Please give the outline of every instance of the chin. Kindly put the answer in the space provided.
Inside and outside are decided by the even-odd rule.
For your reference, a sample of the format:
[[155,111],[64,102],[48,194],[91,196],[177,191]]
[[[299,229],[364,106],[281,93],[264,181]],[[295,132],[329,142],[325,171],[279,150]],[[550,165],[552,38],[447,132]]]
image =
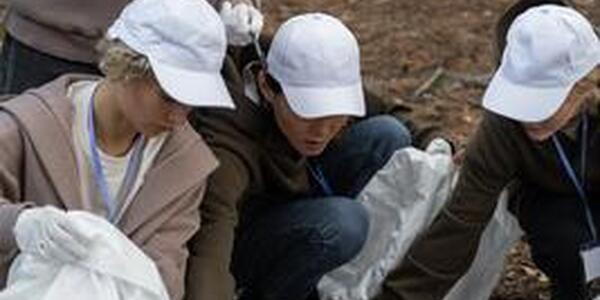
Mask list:
[[549,139],[552,135],[553,134],[538,134],[540,135],[532,134],[528,134],[529,139],[533,141],[534,142],[540,143],[545,141]]
[[311,149],[305,148],[300,151],[299,152],[304,156],[308,157],[312,157],[317,156],[322,154],[325,148],[326,147],[321,147],[318,149]]
[[528,135],[529,139],[535,142],[542,142],[550,138],[556,131],[540,130],[529,130],[525,130],[527,137]]

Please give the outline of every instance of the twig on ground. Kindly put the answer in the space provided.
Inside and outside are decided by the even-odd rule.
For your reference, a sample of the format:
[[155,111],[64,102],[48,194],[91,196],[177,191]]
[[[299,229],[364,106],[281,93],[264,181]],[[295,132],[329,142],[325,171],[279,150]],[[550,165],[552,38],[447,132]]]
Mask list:
[[494,73],[476,74],[476,75],[465,73],[450,71],[445,71],[445,75],[451,79],[479,87],[486,87],[491,79],[493,74]]
[[441,67],[437,67],[433,74],[418,88],[414,92],[411,97],[412,99],[416,99],[429,90],[442,76],[445,72],[444,68],[440,66]]

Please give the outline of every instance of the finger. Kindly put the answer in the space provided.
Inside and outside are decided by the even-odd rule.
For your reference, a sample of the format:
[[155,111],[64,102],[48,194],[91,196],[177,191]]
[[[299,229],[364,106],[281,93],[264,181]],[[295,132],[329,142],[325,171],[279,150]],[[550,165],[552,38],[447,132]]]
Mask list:
[[236,26],[236,31],[243,33],[247,33],[249,30],[249,13],[248,6],[244,4],[238,4],[238,5],[234,7],[235,12]]
[[225,2],[220,13],[221,18],[222,20],[225,25],[230,25],[233,21],[234,23],[235,16],[231,3],[227,2]]
[[232,9],[232,5],[231,2],[227,1],[225,1],[222,5],[221,9],[221,13],[230,13]]
[[92,243],[93,242],[89,235],[85,232],[80,229],[70,218],[66,217],[58,222],[57,225],[65,232],[72,236],[75,240],[79,241],[83,244],[88,245]]
[[50,230],[48,236],[48,252],[53,253],[59,258],[69,261],[81,260],[87,256],[87,247],[81,240],[77,240],[74,236],[56,223],[49,228]]
[[250,32],[254,34],[256,36],[258,36],[262,29],[264,20],[263,16],[257,9],[253,8],[251,8],[251,16],[250,20],[249,27]]

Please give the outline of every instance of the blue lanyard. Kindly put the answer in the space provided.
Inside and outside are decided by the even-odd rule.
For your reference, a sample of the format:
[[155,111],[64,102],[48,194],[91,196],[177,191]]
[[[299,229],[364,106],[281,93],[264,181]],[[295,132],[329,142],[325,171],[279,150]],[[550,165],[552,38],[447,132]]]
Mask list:
[[573,168],[557,136],[552,134],[552,140],[557,151],[562,165],[576,189],[579,196],[583,203],[586,215],[586,219],[593,241],[597,241],[597,235],[591,212],[589,206],[585,183],[586,179],[586,172],[588,140],[588,117],[586,113],[583,116],[582,134],[581,157],[581,173],[579,179]]
[[[94,118],[94,96],[92,95],[89,108],[88,122],[89,140],[89,144],[92,157],[92,165],[95,181],[97,185],[103,202],[107,210],[108,216],[108,220],[112,223],[116,222],[117,212],[116,201],[110,195],[107,181],[102,167],[96,142]],[[133,184],[133,180],[139,169],[139,166],[141,162],[141,150],[143,147],[142,139],[136,136],[135,141],[134,149],[130,158],[129,161],[124,179],[121,184],[117,196],[119,196],[128,190]]]
[[326,196],[333,196],[334,192],[323,173],[321,168],[319,164],[315,162],[310,162],[306,165],[308,165],[308,169],[312,176],[316,181],[319,185],[322,191],[325,195]]

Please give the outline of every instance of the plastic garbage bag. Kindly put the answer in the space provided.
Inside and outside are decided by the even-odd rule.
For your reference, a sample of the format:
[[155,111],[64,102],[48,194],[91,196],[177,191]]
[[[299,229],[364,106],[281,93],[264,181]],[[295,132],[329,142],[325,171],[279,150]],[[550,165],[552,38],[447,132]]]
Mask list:
[[[359,196],[370,215],[371,224],[367,242],[359,255],[350,262],[326,275],[319,284],[319,292],[323,300],[366,300],[376,295],[385,277],[402,259],[415,237],[429,225],[449,198],[457,172],[452,162],[450,147],[442,140],[434,140],[425,152],[411,147],[397,151],[390,160],[371,180]],[[487,299],[491,293],[500,275],[505,260],[498,258],[505,254],[522,234],[514,218],[506,210],[506,198],[499,205],[483,236],[474,262],[470,269],[453,288],[444,300]]]
[[480,299],[488,299],[500,278],[504,265],[506,256],[510,250],[524,234],[519,226],[518,221],[515,216],[508,211],[508,200],[507,193],[503,192],[499,198],[497,206],[493,217],[482,234],[477,254],[468,272],[458,281],[450,292],[444,299],[449,300]]
[[67,261],[52,257],[43,257],[35,252],[23,249],[13,262],[9,271],[6,289],[0,292],[0,300],[63,300],[67,299],[110,300],[124,299],[131,300],[168,300],[169,296],[159,273],[153,261],[115,227],[104,219],[83,211],[67,212],[67,217],[71,219],[73,226],[79,227],[79,231],[87,235],[86,239],[93,242],[89,245],[88,254],[85,258],[75,261]]

